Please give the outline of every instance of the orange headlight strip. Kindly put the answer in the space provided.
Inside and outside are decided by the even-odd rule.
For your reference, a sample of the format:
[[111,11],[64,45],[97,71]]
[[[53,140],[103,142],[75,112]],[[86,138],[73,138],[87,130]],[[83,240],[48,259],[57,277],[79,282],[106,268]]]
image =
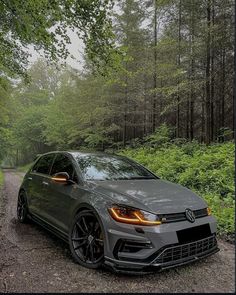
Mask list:
[[65,182],[68,180],[65,178],[52,177],[52,180],[56,181]]
[[110,212],[112,217],[117,221],[125,223],[135,224],[146,225],[160,225],[161,223],[161,221],[150,221],[143,219],[139,211],[134,211],[134,215],[138,218],[126,218],[118,215],[118,214],[115,209],[116,208],[110,208],[109,211]]

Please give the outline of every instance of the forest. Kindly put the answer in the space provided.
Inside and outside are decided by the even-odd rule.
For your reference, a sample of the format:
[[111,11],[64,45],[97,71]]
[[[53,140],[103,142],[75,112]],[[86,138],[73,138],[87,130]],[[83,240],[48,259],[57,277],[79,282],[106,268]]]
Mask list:
[[[37,17],[41,2],[36,1],[35,9],[32,13],[38,24],[30,23],[20,6],[13,7],[26,23],[26,28],[12,16],[12,7],[7,7],[7,1],[2,1],[0,7],[6,21],[10,15],[15,22],[11,30],[12,42],[8,40],[9,31],[0,21],[0,50],[0,160],[3,166],[21,166],[32,162],[36,155],[52,150],[92,149],[126,154],[144,164],[163,178],[178,182],[203,194],[215,209],[222,232],[233,232],[234,196],[233,180],[234,176],[233,160],[234,110],[233,82],[234,76],[234,0],[122,0],[120,1],[90,1],[93,5],[78,8],[77,14],[68,9],[68,1],[61,1],[65,6],[54,7],[56,12],[48,22],[41,12]],[[82,30],[82,37],[86,46],[83,69],[79,70],[66,65],[61,65],[60,60],[69,54],[65,48],[65,43],[69,43],[66,33],[67,26]],[[17,41],[21,41],[23,46],[34,43],[36,47],[44,50],[45,54],[31,65],[27,64],[27,55]],[[56,29],[62,41],[58,41],[55,34],[49,34],[47,29],[54,25],[54,20],[61,21],[62,25]],[[45,31],[37,30],[39,24],[45,25]],[[33,6],[31,1],[25,1],[25,5]],[[70,1],[76,6],[76,1]],[[226,209],[219,211],[222,206]]]

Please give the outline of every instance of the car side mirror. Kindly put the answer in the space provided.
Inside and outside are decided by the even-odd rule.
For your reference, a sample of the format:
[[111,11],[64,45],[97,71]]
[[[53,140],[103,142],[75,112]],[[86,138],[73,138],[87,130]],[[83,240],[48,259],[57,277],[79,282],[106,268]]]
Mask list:
[[70,178],[68,173],[66,172],[59,172],[57,173],[52,176],[52,180],[59,183],[70,183]]

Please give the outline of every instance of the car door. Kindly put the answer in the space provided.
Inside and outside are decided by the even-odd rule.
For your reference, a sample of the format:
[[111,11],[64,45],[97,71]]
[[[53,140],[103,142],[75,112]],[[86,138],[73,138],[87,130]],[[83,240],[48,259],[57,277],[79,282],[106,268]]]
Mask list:
[[48,187],[47,188],[48,202],[47,213],[50,218],[51,224],[57,227],[57,229],[67,233],[69,228],[70,218],[71,213],[74,205],[77,200],[78,186],[78,177],[74,168],[72,161],[68,155],[62,153],[58,153],[54,161],[51,171],[51,176],[57,173],[62,172],[67,172],[71,180],[75,182],[70,184],[60,183],[56,182],[51,179]]
[[32,169],[28,176],[28,193],[29,197],[28,200],[28,204],[30,212],[39,217],[44,218],[42,219],[47,219],[46,209],[48,205],[46,196],[47,192],[48,180],[50,177],[49,175],[52,164],[55,157],[55,153],[52,153],[41,156],[35,164]]

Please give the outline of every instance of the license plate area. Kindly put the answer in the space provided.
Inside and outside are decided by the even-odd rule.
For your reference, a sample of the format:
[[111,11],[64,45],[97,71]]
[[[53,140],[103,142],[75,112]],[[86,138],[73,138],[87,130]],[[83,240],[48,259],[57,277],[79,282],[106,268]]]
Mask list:
[[192,242],[209,237],[210,235],[211,237],[211,232],[209,224],[205,224],[203,225],[197,226],[182,230],[178,231],[177,232],[177,236],[180,244]]

